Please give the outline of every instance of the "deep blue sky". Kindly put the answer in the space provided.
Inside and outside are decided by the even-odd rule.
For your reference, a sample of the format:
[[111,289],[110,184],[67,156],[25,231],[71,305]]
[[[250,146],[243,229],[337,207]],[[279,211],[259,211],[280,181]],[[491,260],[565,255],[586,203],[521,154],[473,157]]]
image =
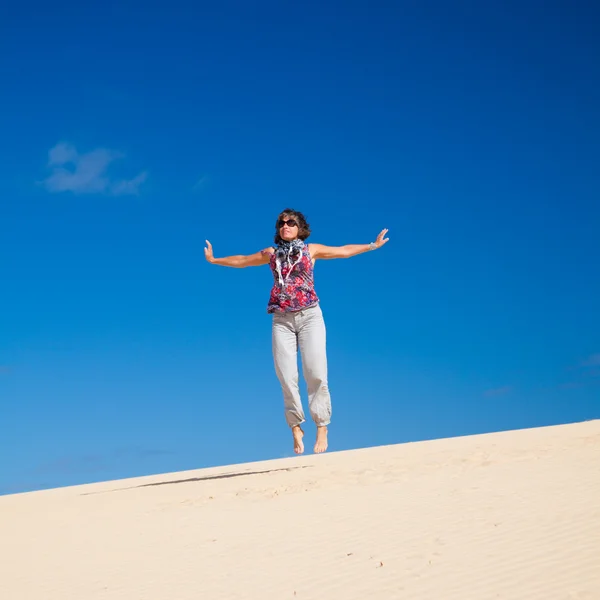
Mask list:
[[[267,301],[272,278],[267,267],[239,270],[207,265],[203,256],[204,239],[211,239],[217,256],[253,252],[271,243],[276,213],[289,205],[305,212],[313,228],[312,241],[328,244],[367,243],[387,226],[391,242],[377,253],[316,264],[317,287],[327,324],[333,412],[331,450],[577,421],[600,417],[600,72],[597,11],[590,2],[290,2],[149,3],[14,3],[0,14],[0,310],[0,493],[289,456],[292,447],[272,362]],[[315,428],[308,425],[309,449]]]

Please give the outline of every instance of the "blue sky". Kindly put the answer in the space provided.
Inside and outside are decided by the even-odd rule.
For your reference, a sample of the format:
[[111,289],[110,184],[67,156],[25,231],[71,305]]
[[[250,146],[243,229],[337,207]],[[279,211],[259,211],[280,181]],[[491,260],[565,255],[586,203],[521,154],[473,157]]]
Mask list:
[[[316,264],[316,282],[326,320],[333,409],[330,448],[336,450],[584,420],[600,417],[600,243],[600,66],[593,3],[483,2],[225,2],[215,3],[62,3],[13,6],[0,17],[0,151],[0,494],[293,455],[272,363],[267,299],[272,280],[268,267],[240,270],[207,265],[203,256],[204,239],[210,238],[217,256],[255,252],[271,242],[276,214],[288,205],[306,213],[313,230],[312,241],[333,245],[370,242],[384,226],[391,241],[379,252]],[[315,427],[307,426],[310,449]]]

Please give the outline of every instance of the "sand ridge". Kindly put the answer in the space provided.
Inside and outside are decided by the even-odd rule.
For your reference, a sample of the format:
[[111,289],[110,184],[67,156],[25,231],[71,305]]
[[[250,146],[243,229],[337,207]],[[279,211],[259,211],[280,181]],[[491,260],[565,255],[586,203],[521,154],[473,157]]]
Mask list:
[[0,497],[0,597],[4,600],[68,600],[97,599],[142,600],[326,598],[363,599],[457,599],[599,600],[600,588],[600,420],[581,423],[298,457],[108,482]]

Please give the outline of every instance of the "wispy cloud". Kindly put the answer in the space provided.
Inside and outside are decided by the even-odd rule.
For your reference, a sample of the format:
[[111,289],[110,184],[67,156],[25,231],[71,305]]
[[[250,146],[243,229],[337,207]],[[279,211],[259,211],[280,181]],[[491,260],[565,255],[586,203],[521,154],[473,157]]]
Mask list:
[[198,192],[202,190],[206,185],[208,181],[208,175],[204,175],[198,179],[191,190]]
[[152,461],[162,456],[173,455],[174,451],[157,448],[132,446],[119,448],[104,454],[66,455],[40,464],[35,467],[20,473],[19,479],[11,482],[6,482],[0,486],[0,496],[7,494],[53,488],[64,485],[64,477],[77,478],[81,482],[88,480],[97,479],[108,473],[114,475],[116,467],[122,467],[125,463],[128,469],[147,469],[148,465],[152,465]]
[[139,462],[162,456],[173,454],[172,451],[156,448],[134,447],[123,447],[102,455],[96,454],[64,456],[41,464],[32,470],[32,474],[38,476],[42,475],[46,476],[60,474],[75,474],[84,473],[88,474],[106,471],[125,461]]
[[35,475],[70,474],[83,472],[88,473],[94,473],[106,470],[107,466],[104,457],[97,455],[87,455],[83,456],[63,457],[47,462],[41,464],[31,472]]
[[570,390],[579,389],[583,387],[584,387],[584,383],[583,383],[579,381],[570,381],[563,383],[559,384],[559,389],[566,390]]
[[508,394],[513,391],[513,386],[507,385],[501,387],[489,389],[484,392],[484,397],[495,397],[502,396]]
[[115,450],[113,454],[113,458],[120,460],[142,460],[158,456],[174,455],[174,451],[157,448],[133,447],[123,447]]
[[584,379],[588,380],[600,376],[600,353],[594,353],[583,360],[578,369]]
[[[0,485],[0,496],[21,493],[29,490],[33,487],[24,482],[12,482],[4,485]],[[38,489],[42,486],[36,486],[36,489]]]
[[147,172],[143,172],[135,177],[129,180],[123,180],[115,182],[112,186],[112,193],[115,195],[137,195],[139,192],[139,188],[141,184],[145,182],[147,178]]
[[583,362],[582,366],[587,367],[600,367],[600,353],[595,353],[590,356]]
[[51,173],[43,182],[47,190],[52,193],[69,192],[76,194],[85,194],[104,193],[114,195],[138,195],[141,184],[147,179],[147,173],[143,172],[130,179],[117,179],[109,173],[109,169],[114,162],[125,157],[121,152],[104,148],[98,148],[81,154],[71,143],[61,142],[49,150],[48,157],[48,167]]
[[570,366],[566,369],[573,373],[574,379],[563,383],[559,384],[559,388],[565,390],[579,389],[591,385],[600,385],[600,382],[596,378],[600,377],[600,353],[594,353],[575,365]]

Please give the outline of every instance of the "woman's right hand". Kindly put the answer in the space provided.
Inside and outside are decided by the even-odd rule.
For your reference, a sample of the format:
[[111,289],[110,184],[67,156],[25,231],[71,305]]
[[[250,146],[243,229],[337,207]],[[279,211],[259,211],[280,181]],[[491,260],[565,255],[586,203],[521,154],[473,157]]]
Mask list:
[[206,246],[204,249],[205,256],[206,260],[210,263],[214,263],[215,258],[214,260],[213,249],[211,244],[207,239],[206,242]]

